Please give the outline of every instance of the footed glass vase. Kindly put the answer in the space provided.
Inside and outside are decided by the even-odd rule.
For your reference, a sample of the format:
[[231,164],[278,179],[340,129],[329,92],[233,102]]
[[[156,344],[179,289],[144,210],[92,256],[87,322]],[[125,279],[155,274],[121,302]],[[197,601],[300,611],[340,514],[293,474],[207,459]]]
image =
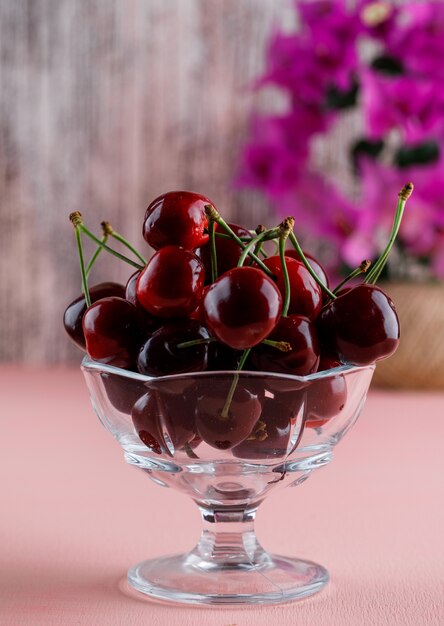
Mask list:
[[258,372],[204,372],[152,378],[94,362],[85,357],[82,368],[94,408],[102,423],[120,444],[127,462],[140,468],[158,485],[175,488],[193,499],[200,509],[203,525],[200,540],[190,552],[143,561],[128,570],[128,581],[133,588],[152,597],[181,603],[227,605],[282,603],[311,595],[324,587],[330,578],[325,568],[311,561],[270,554],[257,541],[254,529],[256,509],[272,490],[304,482],[312,471],[330,462],[333,449],[358,418],[365,401],[374,367],[342,367],[304,377]]

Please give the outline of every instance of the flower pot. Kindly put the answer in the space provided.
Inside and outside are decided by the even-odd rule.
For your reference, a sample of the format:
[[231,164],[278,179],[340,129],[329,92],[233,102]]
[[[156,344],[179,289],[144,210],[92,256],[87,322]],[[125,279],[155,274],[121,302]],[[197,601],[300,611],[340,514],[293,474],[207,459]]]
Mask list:
[[418,389],[444,389],[444,283],[387,283],[381,286],[394,302],[399,316],[401,327],[401,339],[398,349],[394,355],[388,359],[378,362],[374,377],[375,384],[381,387]]

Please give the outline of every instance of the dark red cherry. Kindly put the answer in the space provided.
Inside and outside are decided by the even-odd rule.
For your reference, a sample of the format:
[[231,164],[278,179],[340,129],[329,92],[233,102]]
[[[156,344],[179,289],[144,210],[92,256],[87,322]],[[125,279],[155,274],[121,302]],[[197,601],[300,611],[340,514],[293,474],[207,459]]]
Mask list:
[[103,383],[108,401],[119,411],[128,415],[131,415],[132,408],[139,398],[146,393],[146,388],[143,382],[136,380],[129,379],[120,375],[111,374],[104,371],[101,375],[101,379]]
[[282,303],[280,292],[272,280],[261,270],[250,267],[239,267],[228,271],[209,287],[204,299],[203,305],[206,324],[214,335],[223,343],[235,349],[241,350],[253,347],[269,335],[277,323],[281,311]]
[[318,317],[318,325],[321,339],[330,354],[336,355],[341,362],[355,365],[366,366],[389,356],[395,351],[399,343],[400,329],[398,317],[393,302],[379,287],[367,284],[361,284],[350,289],[324,306]]
[[122,298],[116,297],[108,297],[97,301],[88,308],[83,317],[83,327],[86,343],[86,349],[90,358],[99,362],[117,367],[129,369],[135,368],[137,354],[144,339],[144,335],[139,314],[135,306]]
[[[344,409],[347,399],[347,385],[345,376],[341,374],[331,375],[321,379],[312,381],[306,389],[307,396],[306,407],[306,416],[305,427],[317,428],[322,426],[331,419],[339,415]],[[327,371],[341,366],[342,364],[335,358],[321,356],[318,371]]]
[[[82,326],[82,319],[87,307],[84,296],[81,295],[68,305],[64,313],[63,321],[66,332],[74,343],[80,348],[85,351],[86,347],[85,339]],[[112,282],[106,282],[95,285],[89,289],[91,304],[102,298],[113,296],[125,298],[125,289],[123,285]]]
[[206,387],[202,386],[202,392],[197,399],[195,410],[195,421],[197,433],[208,444],[212,447],[222,450],[230,449],[248,437],[261,414],[261,403],[257,395],[244,387],[240,381],[236,387],[226,415],[224,415],[224,409],[232,382],[228,379],[224,380],[217,379],[212,385],[209,379]]
[[210,335],[205,327],[195,320],[177,320],[161,327],[151,335],[141,349],[137,361],[137,369],[143,374],[155,376],[203,371],[208,367],[209,344],[200,344],[192,346],[178,348],[179,344],[186,342],[205,339],[209,339]]
[[[307,259],[314,272],[327,287],[329,287],[329,281],[327,273],[323,266],[322,266],[317,259],[310,254],[304,251],[304,255]],[[285,256],[295,259],[300,262],[302,261],[298,253],[295,249],[287,249],[285,252]]]
[[186,317],[196,309],[202,297],[205,275],[203,264],[193,252],[177,246],[165,246],[155,253],[141,272],[137,281],[136,292],[137,298],[141,305],[152,315],[165,318],[180,317]]
[[[310,319],[314,319],[319,312],[322,306],[322,292],[320,287],[312,277],[304,265],[300,262],[286,256],[286,263],[289,276],[291,293],[288,314],[294,314],[306,316]],[[272,272],[276,277],[276,284],[283,298],[285,297],[285,287],[281,262],[279,256],[273,256],[265,259],[264,263]]]
[[172,245],[182,246],[186,249],[191,250],[205,244],[209,240],[206,231],[208,223],[204,208],[206,204],[212,204],[208,198],[199,194],[187,191],[173,191],[164,194],[155,199],[147,208],[143,225],[143,235],[148,244],[157,250],[165,246]]
[[[220,276],[229,270],[237,266],[242,250],[238,243],[230,239],[216,237],[217,273]],[[210,244],[209,242],[197,250],[196,254],[200,257],[205,267],[206,281],[209,285],[211,281],[211,253]],[[251,238],[251,234],[249,230],[236,224],[229,224],[234,233],[240,238]],[[220,226],[216,223],[215,231],[224,233]]]
[[287,342],[291,347],[290,351],[284,352],[274,347],[262,344],[252,351],[251,358],[256,368],[261,371],[268,372],[277,372],[301,376],[307,375],[316,371],[318,367],[320,351],[316,329],[314,325],[307,317],[293,315],[286,317],[282,317],[268,339],[280,342]]
[[162,322],[159,318],[152,315],[141,305],[137,297],[136,290],[137,281],[140,275],[141,271],[137,271],[131,275],[127,282],[125,289],[125,299],[135,305],[139,312],[143,320],[144,326],[148,333],[153,332],[157,329]]
[[194,426],[194,415],[193,408],[189,406],[188,398],[185,396],[171,395],[157,391],[150,390],[137,401],[132,410],[132,418],[134,427],[142,442],[153,451],[158,454],[167,454],[172,457],[176,449],[180,448],[195,437]]
[[295,392],[276,394],[272,397],[266,396],[262,401],[262,410],[260,418],[247,438],[232,450],[234,456],[239,458],[260,459],[267,459],[286,456],[289,451],[289,446],[292,424],[303,404],[304,392]]

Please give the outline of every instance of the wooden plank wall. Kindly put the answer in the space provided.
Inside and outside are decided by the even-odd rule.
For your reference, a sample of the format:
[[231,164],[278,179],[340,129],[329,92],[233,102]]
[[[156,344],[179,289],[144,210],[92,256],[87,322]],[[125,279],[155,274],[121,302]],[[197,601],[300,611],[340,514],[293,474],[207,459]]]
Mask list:
[[[252,227],[265,218],[267,207],[253,195],[232,191],[232,178],[238,147],[245,132],[245,121],[253,98],[247,86],[262,66],[264,42],[275,20],[287,19],[290,1],[251,0],[0,0],[0,361],[49,362],[79,361],[79,352],[69,344],[62,331],[61,318],[65,305],[79,293],[79,278],[73,232],[66,217],[71,210],[80,209],[93,229],[105,218],[141,247],[140,224],[146,205],[154,196],[172,188],[188,188],[204,192],[230,217],[237,217]],[[109,258],[98,267],[91,282],[112,278],[126,280],[127,268]]]

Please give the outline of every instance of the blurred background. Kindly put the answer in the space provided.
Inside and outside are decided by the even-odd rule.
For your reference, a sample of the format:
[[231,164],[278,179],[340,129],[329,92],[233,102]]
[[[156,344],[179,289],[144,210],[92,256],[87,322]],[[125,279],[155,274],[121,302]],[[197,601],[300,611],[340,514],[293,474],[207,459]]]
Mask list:
[[[410,179],[416,186],[383,282],[396,299],[404,330],[415,321],[419,329],[406,331],[399,351],[405,367],[388,375],[397,386],[404,379],[406,386],[444,386],[444,340],[441,331],[444,313],[444,160],[441,155],[444,142],[444,2],[398,2],[386,0],[312,0],[308,1],[230,0],[128,0],[124,3],[111,0],[0,0],[0,251],[0,361],[36,363],[78,363],[81,355],[65,336],[61,322],[64,309],[80,292],[80,278],[73,230],[67,218],[71,211],[81,210],[87,226],[100,236],[100,221],[107,220],[146,256],[150,254],[140,232],[146,206],[158,195],[172,189],[191,189],[209,197],[227,219],[254,229],[258,223],[276,224],[283,215],[294,214],[300,237],[338,279],[367,258],[375,260],[385,245],[393,218],[397,192]],[[90,284],[111,280],[125,282],[132,269],[103,253],[92,272]],[[424,348],[420,379],[406,376],[419,341]],[[95,249],[85,240],[86,256]]]

